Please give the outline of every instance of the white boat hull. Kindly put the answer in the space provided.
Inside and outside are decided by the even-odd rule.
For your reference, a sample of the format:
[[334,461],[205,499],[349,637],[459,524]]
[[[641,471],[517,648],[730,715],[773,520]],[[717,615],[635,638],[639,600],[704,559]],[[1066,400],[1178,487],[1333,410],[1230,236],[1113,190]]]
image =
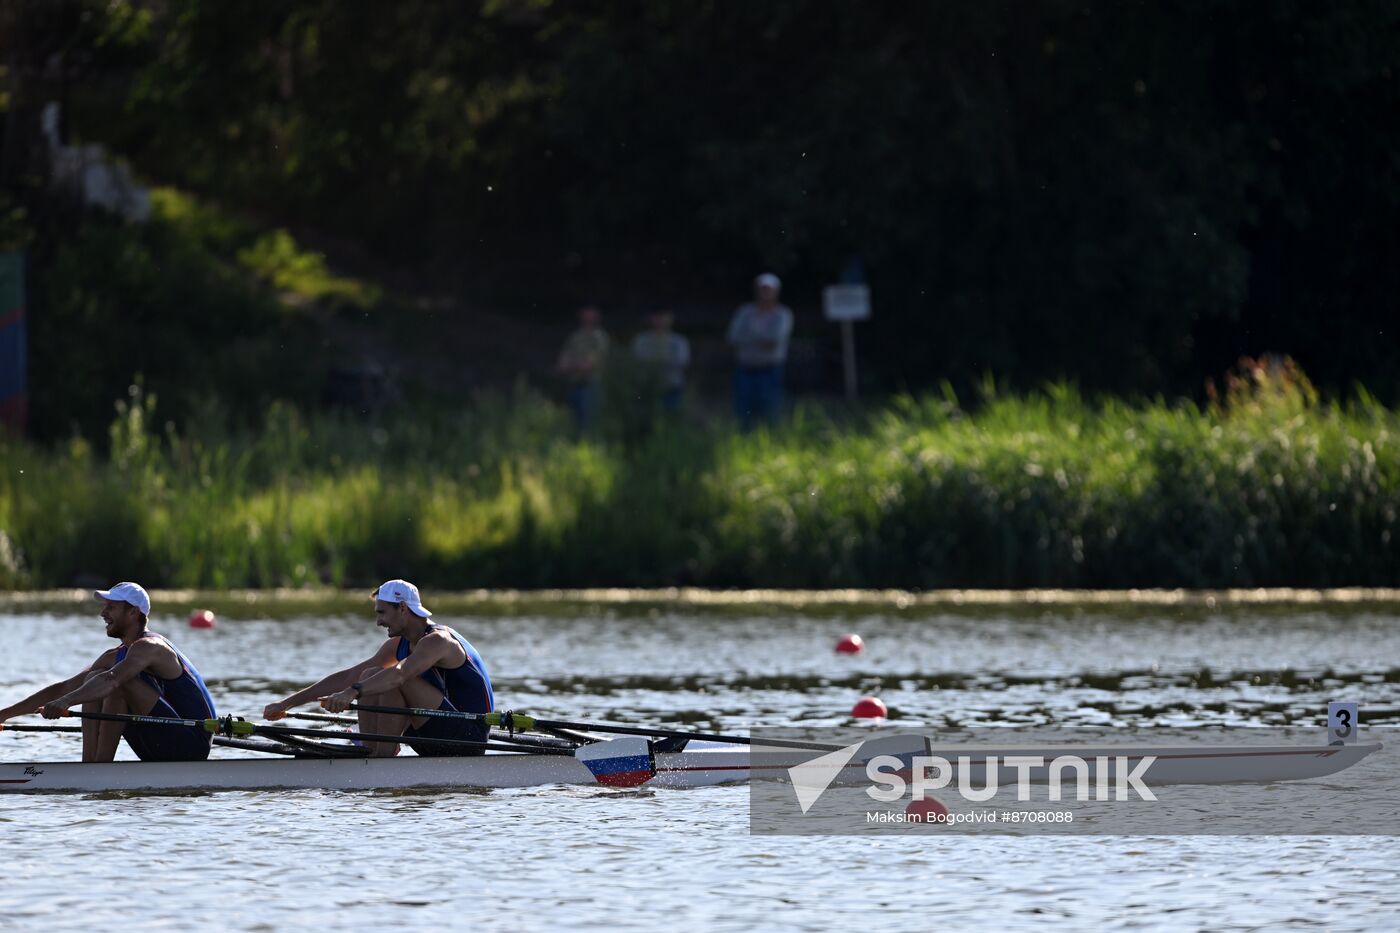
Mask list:
[[[201,762],[148,763],[135,761],[94,764],[71,762],[0,763],[0,792],[77,792],[215,790],[255,790],[285,788],[364,790],[423,788],[503,788],[596,783],[588,769],[573,757],[501,754],[474,757],[361,759],[217,759]],[[1323,777],[1350,767],[1382,746],[1372,744],[1343,746],[1177,746],[1151,747],[933,748],[930,753],[955,761],[961,754],[973,759],[971,777],[977,785],[986,782],[985,760],[990,756],[1044,757],[1047,763],[1066,753],[1089,759],[1127,759],[1130,768],[1147,755],[1155,758],[1145,778],[1150,785],[1289,781]],[[644,786],[682,788],[746,782],[753,779],[788,780],[787,769],[808,757],[800,752],[786,758],[765,753],[754,766],[747,746],[695,744],[684,752],[656,754],[657,774]],[[842,784],[865,780],[865,763],[856,761],[847,766]],[[1002,765],[997,778],[1003,783],[1014,780],[1015,770]],[[1045,782],[1048,768],[1031,771],[1031,781]]]

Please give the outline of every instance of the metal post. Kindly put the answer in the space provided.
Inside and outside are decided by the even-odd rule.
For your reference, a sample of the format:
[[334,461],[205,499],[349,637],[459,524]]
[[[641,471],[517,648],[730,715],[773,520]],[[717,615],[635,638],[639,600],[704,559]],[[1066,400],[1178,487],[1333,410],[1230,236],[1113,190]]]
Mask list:
[[857,398],[857,381],[853,323],[850,319],[841,320],[843,355],[843,362],[846,400],[854,402]]

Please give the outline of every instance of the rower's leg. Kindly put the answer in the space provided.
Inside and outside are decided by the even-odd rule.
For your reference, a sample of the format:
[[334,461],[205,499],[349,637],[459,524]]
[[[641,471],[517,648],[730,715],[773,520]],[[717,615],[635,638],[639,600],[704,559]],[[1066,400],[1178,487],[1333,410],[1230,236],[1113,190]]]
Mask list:
[[[400,715],[378,713],[362,710],[357,711],[360,732],[372,734],[401,735],[409,722],[408,718]],[[392,690],[381,693],[364,695],[361,700],[368,705],[402,707],[406,705],[402,691]],[[400,745],[384,742],[364,742],[372,757],[392,757],[398,754]],[[361,672],[360,679],[365,680],[377,673],[381,669],[367,669]]]
[[[403,705],[416,708],[434,710],[439,709],[444,697],[443,693],[420,677],[402,685],[401,689],[406,701]],[[428,717],[413,717],[411,721],[414,728],[420,728],[429,721]]]
[[[82,761],[86,763],[112,761],[126,723],[85,719],[82,723]],[[109,710],[107,704],[113,697],[109,697],[101,701],[91,701],[83,704],[82,712],[125,712],[124,708],[120,710]],[[106,671],[93,671],[85,679],[85,683],[95,677],[103,675]]]
[[133,678],[124,685],[119,692],[124,698],[126,705],[130,712],[140,715],[170,715],[169,711],[163,714],[154,712],[154,708],[161,696],[159,692],[147,682],[138,678]]
[[[405,706],[431,710],[438,710],[443,704],[444,696],[442,692],[422,678],[414,678],[409,682],[404,684],[401,688],[405,698]],[[430,717],[418,716],[411,719],[413,728],[417,730],[434,721]],[[418,755],[433,754],[433,747],[420,744],[413,748]]]
[[[153,687],[141,680],[133,679],[101,701],[100,711],[113,714],[132,714],[145,715],[151,711],[160,695]],[[84,761],[103,762],[113,761],[126,724],[120,722],[96,721],[98,728],[95,742],[89,746],[86,728],[84,734]],[[84,704],[85,711],[98,711],[98,703]],[[89,747],[92,751],[92,757],[88,759]]]

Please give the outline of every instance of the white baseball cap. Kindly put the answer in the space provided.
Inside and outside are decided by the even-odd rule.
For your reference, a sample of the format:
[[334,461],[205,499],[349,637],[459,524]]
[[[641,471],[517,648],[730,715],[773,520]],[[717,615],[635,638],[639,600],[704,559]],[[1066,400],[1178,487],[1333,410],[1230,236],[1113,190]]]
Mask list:
[[755,287],[762,287],[766,286],[777,290],[781,290],[781,280],[775,274],[769,273],[763,273],[756,277],[754,281]]
[[99,600],[125,602],[137,608],[145,615],[150,616],[150,599],[146,590],[138,584],[131,582],[121,582],[107,590],[94,590],[94,597]]
[[375,599],[387,602],[404,604],[416,615],[423,618],[430,618],[433,614],[423,606],[418,588],[412,584],[402,579],[393,579],[380,585],[374,595]]

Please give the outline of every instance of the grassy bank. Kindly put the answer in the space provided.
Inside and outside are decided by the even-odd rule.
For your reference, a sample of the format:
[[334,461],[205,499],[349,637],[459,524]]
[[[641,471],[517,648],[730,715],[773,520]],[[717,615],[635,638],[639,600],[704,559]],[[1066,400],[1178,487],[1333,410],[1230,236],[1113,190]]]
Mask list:
[[65,586],[86,578],[133,578],[169,588],[367,585],[395,574],[438,588],[655,585],[803,587],[1115,587],[1382,586],[1400,583],[1395,536],[1400,500],[1400,415],[1365,398],[1343,405],[1317,403],[1306,389],[1285,381],[1239,388],[1220,405],[1095,403],[1063,388],[1028,397],[988,397],[970,414],[949,397],[908,398],[846,425],[801,410],[783,432],[744,438],[719,428],[675,427],[575,443],[562,410],[527,391],[480,400],[459,412],[376,424],[303,415],[275,406],[255,435],[200,421],[181,432],[159,425],[156,405],[138,394],[122,406],[112,428],[110,457],[77,440],[61,450],[16,444],[0,447],[0,586]]

